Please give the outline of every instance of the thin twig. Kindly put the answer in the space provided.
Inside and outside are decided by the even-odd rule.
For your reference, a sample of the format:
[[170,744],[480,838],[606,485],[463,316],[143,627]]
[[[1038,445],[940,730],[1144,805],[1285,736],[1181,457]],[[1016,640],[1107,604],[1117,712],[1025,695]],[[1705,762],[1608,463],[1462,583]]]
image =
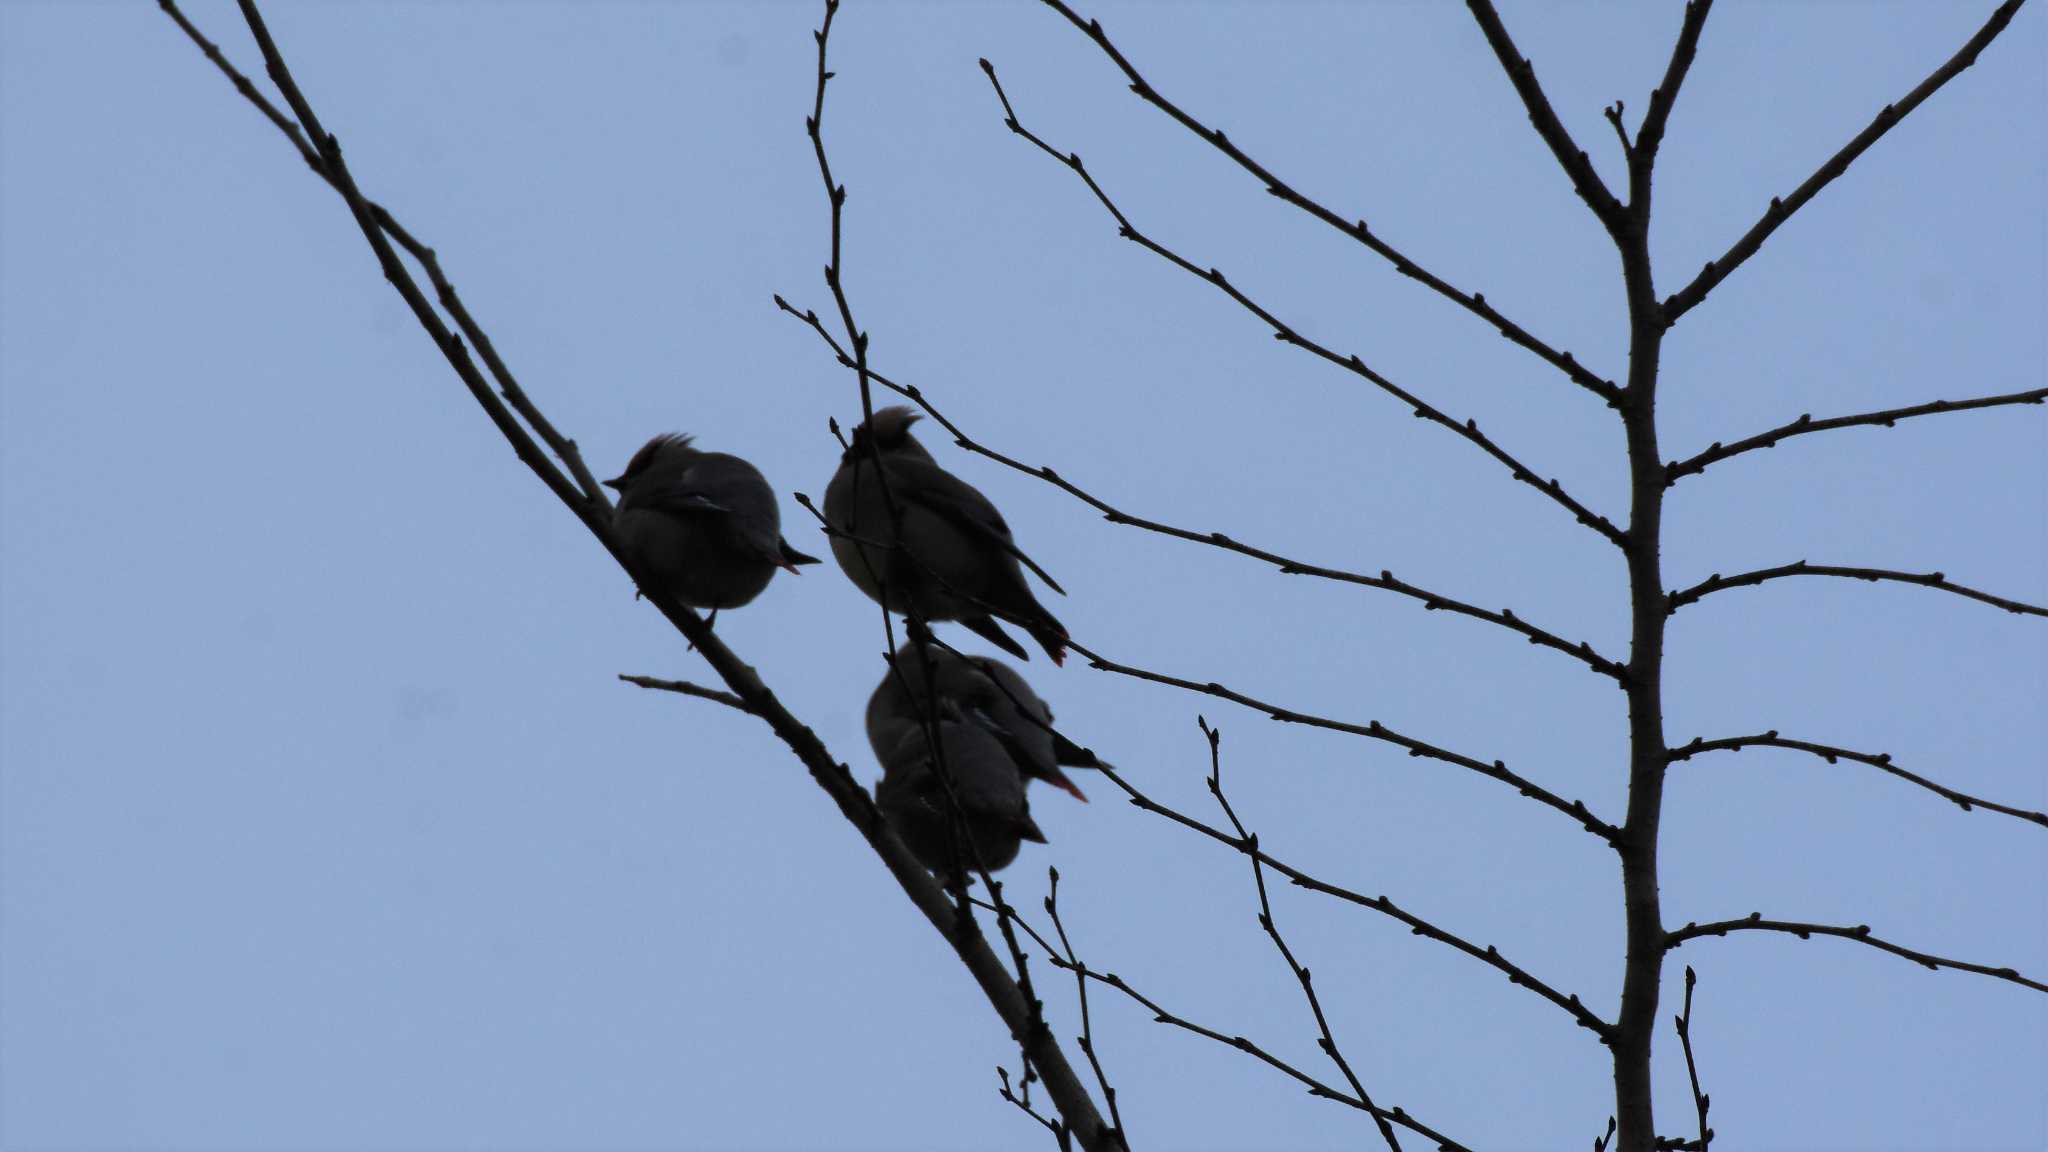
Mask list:
[[1532,62],[1521,55],[1489,0],[1467,0],[1467,5],[1520,98],[1533,126],[1570,179],[1575,191],[1617,241],[1625,235],[1628,224],[1627,211],[1599,177],[1585,151],[1581,150],[1561,122],[1536,79]]
[[1263,712],[1274,720],[1352,734],[1389,743],[1405,749],[1411,757],[1432,759],[1464,768],[1516,788],[1520,794],[1568,816],[1591,833],[1612,844],[1619,830],[1592,814],[1582,800],[1567,800],[1510,770],[1501,759],[1489,762],[1462,755],[1402,734],[1373,720],[1363,724],[1332,719],[1276,705],[1235,691],[1217,682],[1201,682],[1156,672],[1115,661],[1071,640],[1069,647],[1089,660],[1094,668],[1227,700]]
[[1071,1148],[1071,1133],[1065,1124],[1043,1115],[1032,1106],[1028,1098],[1030,1074],[1027,1066],[1022,1096],[1013,1091],[1008,1070],[999,1065],[997,1070],[1000,1081],[999,1095],[1046,1129],[1054,1138],[1058,1147],[1064,1152]]
[[1319,1029],[1318,1045],[1344,1076],[1353,1093],[1373,1116],[1382,1138],[1393,1152],[1402,1152],[1398,1137],[1339,1049],[1313,984],[1310,969],[1300,963],[1278,929],[1274,919],[1265,881],[1264,869],[1257,851],[1258,837],[1248,831],[1228,800],[1220,782],[1220,731],[1208,725],[1205,718],[1198,716],[1198,724],[1208,743],[1211,767],[1206,783],[1242,842],[1252,849],[1248,854],[1260,908],[1258,922],[1273,943],[1302,989]]
[[1754,450],[1774,447],[1777,443],[1796,436],[1852,426],[1875,426],[1892,427],[1899,420],[1928,415],[2018,404],[2038,405],[2048,401],[2048,387],[2020,392],[1955,401],[1939,400],[1919,405],[1817,420],[1806,414],[1787,424],[1728,444],[1717,442],[1692,457],[1666,464],[1665,483],[1668,488],[1684,477],[1699,473],[1712,464]]
[[1665,299],[1660,307],[1664,324],[1671,325],[1700,302],[1735,269],[1748,260],[1780,225],[1836,178],[1843,174],[1859,156],[1941,87],[1974,63],[1981,51],[2004,30],[2025,0],[2005,0],[1961,49],[1896,103],[1885,105],[1874,120],[1786,197],[1773,197],[1764,215],[1722,256],[1708,263],[1690,283]]
[[1632,171],[1631,208],[1641,199],[1644,190],[1635,186],[1634,171],[1640,167],[1646,174],[1652,171],[1681,86],[1695,57],[1700,37],[1711,8],[1712,0],[1688,0],[1680,30],[1662,78],[1650,95],[1650,102],[1629,157]]
[[1909,948],[1874,937],[1868,925],[1838,926],[1764,919],[1759,912],[1745,918],[1705,923],[1692,922],[1665,935],[1665,950],[1675,949],[1690,940],[1708,936],[1723,936],[1735,931],[1760,931],[1789,934],[1805,939],[1818,935],[1848,939],[1905,958],[1932,970],[1947,968],[1979,974],[2010,982],[2039,992],[2048,992],[2048,985],[2027,977],[2010,967],[1999,967],[1941,957]]
[[[609,499],[584,462],[574,441],[560,434],[532,402],[497,353],[493,343],[464,306],[452,282],[445,275],[434,251],[416,238],[382,205],[363,197],[362,204],[379,226],[426,270],[439,299],[494,378],[503,396],[569,471],[587,500],[608,510]],[[184,15],[172,0],[159,0],[159,6],[256,109],[289,138],[311,170],[338,191],[342,191],[320,156],[307,142],[299,127],[283,115]]]
[[253,1],[240,0],[242,12],[264,55],[269,74],[287,100],[307,138],[317,142],[321,174],[344,199],[389,280],[473,396],[521,459],[598,539],[641,588],[642,593],[698,651],[749,709],[769,724],[885,864],[909,898],[958,955],[991,1004],[1043,1074],[1064,1115],[1075,1122],[1087,1152],[1106,1152],[1107,1146],[1088,1140],[1105,1126],[1046,1029],[1029,1027],[1035,1014],[1012,976],[979,933],[961,924],[939,886],[883,820],[872,799],[815,735],[782,705],[751,666],[738,658],[693,611],[673,601],[659,583],[645,577],[612,534],[608,505],[588,498],[575,482],[563,475],[473,365],[460,338],[449,332],[387,241],[388,230],[357,187],[343,160],[338,140],[324,129],[291,76]]
[[1954,803],[1965,811],[1982,808],[2048,827],[2048,813],[2016,808],[1957,791],[1895,765],[1889,753],[1865,753],[1823,744],[1780,737],[1776,729],[1758,734],[1710,740],[1700,738],[1670,751],[1669,760],[1675,763],[1705,752],[1740,750],[1747,747],[1774,747],[1806,752],[1833,764],[1840,760],[1848,760],[1869,765],[1934,793]]
[[1702,1091],[1691,1040],[1691,1022],[1693,994],[1696,983],[1696,974],[1689,964],[1685,969],[1683,1011],[1673,1019],[1683,1050],[1698,1121],[1699,1134],[1697,1144],[1699,1152],[1708,1152],[1713,1134],[1707,1123],[1711,1097]]
[[[1020,916],[1016,920],[1042,949],[1053,966],[1074,972],[1081,979],[1094,981],[1113,989],[1152,1013],[1155,1022],[1187,1031],[1253,1057],[1305,1086],[1311,1095],[1355,1108],[1414,1132],[1436,1143],[1441,1152],[1471,1152],[1463,1145],[1407,1113],[1402,1107],[1380,1109],[1292,1064],[1244,1036],[1224,1033],[1175,1013],[1112,972],[1103,972],[1063,958],[1046,940],[1044,936]],[[976,905],[987,909],[990,905],[977,899]]]
[[752,708],[739,696],[727,691],[705,687],[689,681],[665,679],[629,674],[619,674],[617,679],[648,689],[661,690],[716,702],[745,713],[753,714]]
[[1899,582],[1932,588],[1995,606],[2015,614],[2048,616],[2048,608],[2001,597],[1950,582],[1942,572],[1914,573],[1882,569],[1811,564],[1802,560],[1790,564],[1725,577],[1717,573],[1696,585],[1668,596],[1666,610],[1671,613],[1712,593],[1731,588],[1758,585],[1771,580],[1801,576],[1819,576],[1857,579],[1869,582]]
[[1524,987],[1569,1013],[1580,1026],[1594,1033],[1605,1045],[1613,1028],[1584,1005],[1576,994],[1563,994],[1504,957],[1494,945],[1480,947],[1396,905],[1384,895],[1373,897],[1320,879],[1283,862],[1264,849],[1150,798],[1111,765],[1099,763],[1098,770],[1128,797],[1133,806],[1159,816],[1245,855],[1255,855],[1264,867],[1282,875],[1296,885],[1393,918],[1407,927],[1411,933],[1449,946],[1502,972],[1513,985]]
[[[1600,654],[1586,642],[1571,642],[1555,633],[1528,623],[1510,608],[1493,611],[1410,584],[1383,570],[1378,576],[1300,561],[1235,539],[1221,532],[1199,532],[1128,513],[1073,483],[1048,465],[1034,467],[977,441],[939,410],[918,386],[898,383],[870,366],[868,375],[874,382],[910,400],[947,431],[963,449],[1050,484],[1100,512],[1107,521],[1253,558],[1276,566],[1283,574],[1308,576],[1386,590],[1420,601],[1427,610],[1441,610],[1492,623],[1523,635],[1532,644],[1570,655],[1601,674],[1624,682],[1626,666]],[[806,324],[827,344],[840,366],[851,369],[855,365],[840,342],[830,334],[814,310],[800,310],[778,294],[773,298],[778,308]]]
[[1577,521],[1593,529],[1625,551],[1628,539],[1611,521],[1586,507],[1566,491],[1555,478],[1544,480],[1480,431],[1475,419],[1461,422],[1429,404],[1366,365],[1358,355],[1344,355],[1304,335],[1239,289],[1217,268],[1203,268],[1139,231],[1087,170],[1077,153],[1061,152],[1021,124],[989,60],[980,61],[1003,107],[1006,127],[1075,173],[1116,221],[1121,235],[1216,288],[1271,328],[1276,339],[1309,352],[1372,383],[1410,408],[1415,417],[1433,422],[1468,440],[1509,469],[1514,479],[1533,487],[1572,513]]
[[1084,18],[1062,0],[1042,0],[1089,37],[1125,76],[1132,91],[1226,156],[1264,184],[1268,193],[1316,218],[1390,262],[1397,272],[1422,284],[1493,326],[1502,336],[1540,358],[1614,407],[1620,402],[1621,388],[1580,365],[1570,352],[1555,349],[1497,311],[1481,293],[1465,293],[1422,267],[1371,230],[1363,219],[1347,218],[1299,191],[1243,151],[1219,129],[1211,129],[1153,87],[1104,32],[1098,20]]
[[[1057,867],[1048,867],[1049,893],[1043,903],[1057,934],[1069,968],[1075,975],[1082,1032],[1076,1042],[1089,1060],[1095,1074],[1100,1092],[1110,1113],[1113,1135],[1125,1152],[1130,1148],[1127,1133],[1118,1108],[1116,1091],[1107,1078],[1096,1049],[1087,991],[1087,971],[1072,945],[1058,911],[1057,902],[1059,875]],[[1026,929],[1050,955],[1055,955],[1042,937],[1025,925]],[[1021,709],[1026,715],[1030,709]]]

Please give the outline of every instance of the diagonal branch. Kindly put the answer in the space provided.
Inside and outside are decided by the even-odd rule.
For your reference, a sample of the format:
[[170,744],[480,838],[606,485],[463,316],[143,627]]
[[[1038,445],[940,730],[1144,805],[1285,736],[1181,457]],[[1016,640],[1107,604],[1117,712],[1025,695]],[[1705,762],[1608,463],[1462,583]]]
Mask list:
[[[945,415],[916,386],[900,384],[870,367],[868,375],[874,382],[909,399],[953,436],[957,446],[1057,487],[1102,513],[1108,521],[1254,558],[1275,565],[1285,574],[1311,576],[1390,591],[1422,602],[1426,610],[1442,610],[1492,623],[1523,635],[1530,643],[1570,655],[1594,670],[1619,681],[1626,680],[1625,666],[1598,653],[1587,642],[1574,643],[1523,620],[1512,609],[1488,610],[1412,585],[1384,570],[1377,576],[1307,563],[1236,540],[1220,532],[1198,532],[1127,513],[1074,484],[1048,466],[1034,467],[978,442]],[[778,294],[774,300],[780,309],[808,324],[830,348],[842,367],[853,368],[854,362],[811,309],[800,311]]]
[[[1057,867],[1048,867],[1049,892],[1044,905],[1059,939],[1067,967],[1075,973],[1082,1032],[1076,1042],[1088,1059],[1096,1077],[1098,1087],[1111,1114],[1112,1132],[1124,1152],[1129,1152],[1130,1145],[1117,1103],[1117,1093],[1109,1081],[1096,1051],[1088,998],[1086,969],[1072,945],[1058,911],[1057,902],[1059,875]],[[1057,955],[1045,940],[1020,918],[1019,922],[1057,963]]]
[[1803,939],[1818,935],[1848,939],[1905,958],[1932,970],[1946,968],[1975,973],[2010,982],[2037,991],[2048,992],[2048,985],[2026,977],[2010,967],[1997,967],[1942,957],[1918,951],[1874,937],[1866,924],[1848,927],[1762,919],[1760,912],[1745,918],[1701,924],[1695,922],[1665,935],[1665,949],[1674,949],[1691,940],[1707,936],[1723,936],[1736,931],[1762,931],[1791,934]]
[[1278,859],[1249,839],[1231,834],[1156,801],[1135,787],[1114,766],[1099,762],[1098,769],[1140,809],[1159,816],[1247,856],[1254,856],[1267,869],[1283,876],[1296,885],[1390,917],[1405,925],[1411,933],[1449,946],[1505,974],[1511,983],[1529,990],[1567,1012],[1581,1027],[1591,1031],[1604,1044],[1609,1042],[1613,1027],[1585,1006],[1577,995],[1562,993],[1504,957],[1494,945],[1480,947],[1396,905],[1384,895],[1373,897],[1317,878]]
[[1850,166],[1868,148],[1950,80],[1973,64],[1983,49],[2004,30],[2025,0],[2005,0],[1962,48],[1899,101],[1885,106],[1868,125],[1785,198],[1773,197],[1765,214],[1721,257],[1708,263],[1689,284],[1665,299],[1661,307],[1663,321],[1668,327],[1702,301],[1713,288],[1758,251],[1766,239],[1782,224]]
[[1515,89],[1535,129],[1572,182],[1575,191],[1617,241],[1628,235],[1629,223],[1627,210],[1606,186],[1593,167],[1587,153],[1580,149],[1562,124],[1537,81],[1531,60],[1521,55],[1490,0],[1467,0],[1467,5]]
[[1614,844],[1620,831],[1592,814],[1582,800],[1567,800],[1508,769],[1503,760],[1484,762],[1404,735],[1375,721],[1362,725],[1289,709],[1239,693],[1217,682],[1198,682],[1116,662],[1080,644],[1070,641],[1069,648],[1089,659],[1093,668],[1220,698],[1266,713],[1274,720],[1352,734],[1390,743],[1407,750],[1411,757],[1432,759],[1458,766],[1516,788],[1520,794],[1568,816],[1592,834]]
[[1648,203],[1647,193],[1650,176],[1680,89],[1694,59],[1700,37],[1712,5],[1712,0],[1688,0],[1679,33],[1662,79],[1650,95],[1650,103],[1629,156],[1631,172],[1631,208]]
[[688,681],[656,678],[642,675],[618,674],[619,680],[647,689],[666,691],[719,703],[744,713],[752,714],[752,708],[739,696],[723,690],[710,688]]
[[1271,195],[1294,206],[1371,250],[1392,264],[1397,272],[1422,284],[1494,326],[1502,336],[1545,361],[1612,406],[1618,406],[1622,394],[1619,386],[1581,366],[1569,351],[1556,350],[1498,312],[1481,293],[1465,293],[1419,265],[1369,229],[1365,221],[1348,219],[1300,192],[1243,151],[1219,129],[1211,129],[1153,87],[1105,34],[1098,20],[1083,18],[1063,0],[1042,1],[1087,35],[1128,79],[1130,89],[1261,181]]
[[1997,596],[1950,582],[1941,571],[1919,574],[1881,569],[1810,564],[1802,560],[1786,565],[1725,577],[1717,573],[1693,587],[1668,595],[1666,609],[1667,615],[1712,593],[1731,588],[1758,585],[1770,580],[1800,576],[1822,576],[1858,579],[1870,582],[1898,582],[1930,587],[1998,607],[2015,614],[2048,616],[2048,608]]
[[1466,439],[1507,467],[1515,479],[1529,485],[1570,511],[1577,521],[1592,528],[1624,551],[1628,548],[1628,538],[1605,517],[1593,512],[1565,491],[1554,477],[1545,481],[1482,433],[1474,420],[1457,421],[1370,368],[1356,355],[1345,356],[1304,335],[1241,291],[1217,268],[1204,269],[1139,231],[1093,178],[1076,153],[1062,153],[1021,125],[989,61],[980,62],[1002,104],[1007,128],[1073,171],[1119,224],[1119,234],[1219,290],[1273,329],[1276,339],[1309,352],[1372,383],[1410,407],[1416,417],[1435,423]]
[[2018,404],[2038,405],[2048,401],[2048,387],[2015,393],[1953,401],[1939,400],[1919,405],[1817,420],[1806,414],[1787,424],[1726,445],[1716,442],[1695,456],[1666,464],[1665,484],[1667,488],[1686,476],[1699,473],[1712,464],[1750,451],[1773,447],[1783,440],[1802,435],[1846,427],[1875,425],[1890,428],[1899,420],[1928,415]]
[[1717,751],[1737,751],[1747,747],[1774,747],[1804,752],[1821,758],[1831,764],[1843,759],[1866,764],[1932,792],[1954,803],[1965,811],[1982,808],[2048,827],[2048,814],[2004,805],[1954,790],[1895,765],[1889,753],[1863,753],[1839,747],[1780,737],[1775,729],[1760,734],[1709,740],[1700,738],[1668,752],[1669,762],[1676,763],[1702,753]]
[[357,188],[343,160],[338,140],[325,130],[291,76],[253,0],[240,0],[241,11],[265,58],[270,77],[284,95],[307,138],[317,143],[321,173],[342,197],[373,250],[386,277],[517,455],[557,496],[641,586],[644,596],[687,638],[751,712],[761,717],[802,763],[885,864],[909,898],[958,955],[1029,1058],[1043,1072],[1047,1086],[1089,1152],[1108,1152],[1102,1121],[1051,1035],[1036,1021],[1036,1011],[970,918],[958,915],[936,882],[887,826],[870,797],[811,731],[786,710],[751,666],[740,660],[693,611],[674,602],[624,555],[612,533],[608,505],[592,501],[556,467],[478,372],[460,338],[449,331],[392,248],[383,222]]
[[1696,1146],[1700,1152],[1708,1152],[1713,1134],[1707,1123],[1711,1097],[1702,1091],[1691,1041],[1692,1001],[1697,979],[1693,968],[1689,964],[1685,969],[1683,1013],[1673,1019],[1684,1053],[1690,1086],[1694,1100],[1699,1134]]
[[[500,393],[566,467],[587,500],[602,508],[610,508],[608,496],[587,468],[574,441],[560,434],[528,397],[499,356],[493,343],[471,316],[442,269],[434,251],[412,235],[384,206],[364,198],[361,203],[380,228],[424,268],[439,299],[499,385]],[[173,0],[158,0],[160,7],[245,98],[290,140],[311,170],[338,192],[343,192],[320,155],[307,142],[299,127],[283,114],[185,16]]]
[[1198,724],[1208,742],[1211,766],[1207,784],[1241,841],[1253,850],[1248,854],[1260,908],[1258,920],[1301,987],[1319,1030],[1318,1045],[1344,1076],[1353,1093],[1373,1115],[1382,1138],[1393,1152],[1403,1152],[1391,1127],[1340,1050],[1314,987],[1310,970],[1299,962],[1277,927],[1269,900],[1263,866],[1256,851],[1258,842],[1256,835],[1249,833],[1225,795],[1220,778],[1220,731],[1208,725],[1205,718],[1198,716]]

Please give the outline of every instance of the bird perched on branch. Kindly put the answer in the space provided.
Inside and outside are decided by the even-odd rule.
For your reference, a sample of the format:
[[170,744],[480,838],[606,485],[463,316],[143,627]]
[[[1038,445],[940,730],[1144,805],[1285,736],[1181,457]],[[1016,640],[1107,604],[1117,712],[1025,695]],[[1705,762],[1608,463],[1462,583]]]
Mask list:
[[1086,797],[1060,766],[1096,768],[1102,765],[1095,755],[1054,730],[1052,711],[1016,670],[994,658],[964,655],[914,638],[901,646],[869,700],[865,716],[868,738],[879,760],[937,709],[950,707],[970,719],[979,719],[1000,742],[1020,773],[1028,780],[1041,780],[1086,802]]
[[887,609],[923,621],[955,621],[1022,660],[1029,654],[996,623],[1000,619],[1026,629],[1057,665],[1063,660],[1067,631],[1035,598],[1022,575],[1026,566],[1057,593],[1064,590],[1017,546],[1003,517],[982,493],[939,466],[909,431],[919,415],[905,406],[881,409],[857,428],[827,489],[824,506],[834,557],[856,586]]
[[792,548],[781,536],[779,511],[773,490],[758,469],[738,456],[695,449],[690,436],[670,434],[654,437],[634,455],[622,475],[603,483],[621,493],[613,528],[624,551],[668,593],[686,606],[715,610],[743,606],[760,594],[778,568],[795,573],[800,565],[820,562]]
[[1023,840],[1044,844],[1046,837],[1030,817],[1024,779],[995,731],[986,723],[944,703],[929,729],[916,725],[901,730],[891,747],[878,754],[885,772],[875,789],[876,805],[920,862],[933,871],[949,877],[966,877],[982,867],[993,873],[1015,860]]

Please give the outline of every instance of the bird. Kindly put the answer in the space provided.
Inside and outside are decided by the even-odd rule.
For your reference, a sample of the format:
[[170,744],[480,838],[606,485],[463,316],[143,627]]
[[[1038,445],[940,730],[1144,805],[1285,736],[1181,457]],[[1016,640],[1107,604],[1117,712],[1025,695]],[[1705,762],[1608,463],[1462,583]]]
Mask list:
[[774,492],[758,468],[734,455],[697,449],[689,435],[665,434],[652,438],[633,456],[622,475],[602,483],[621,494],[612,523],[621,548],[666,592],[681,604],[713,611],[746,605],[760,594],[778,568],[797,574],[798,566],[821,561],[794,549],[780,534],[780,516]]
[[962,879],[980,869],[995,872],[1015,861],[1023,841],[1046,843],[1046,837],[1030,816],[1024,779],[990,727],[944,704],[928,732],[921,725],[902,729],[890,747],[878,755],[885,772],[874,788],[877,807],[921,864],[944,877]]
[[1102,761],[1053,729],[1053,713],[1015,669],[991,657],[967,656],[913,637],[890,660],[891,665],[872,693],[865,714],[866,731],[879,759],[907,732],[918,728],[941,700],[968,717],[983,720],[1027,780],[1041,780],[1086,802],[1084,792],[1061,770],[1061,766],[1099,768]]
[[900,406],[881,409],[856,428],[826,491],[824,507],[834,557],[856,586],[887,609],[924,621],[955,621],[1016,657],[1029,660],[1028,652],[999,626],[997,618],[1026,629],[1057,665],[1063,661],[1068,631],[1034,596],[1022,573],[1025,566],[1062,596],[1065,590],[1016,545],[1009,527],[987,496],[938,465],[909,430],[920,414]]

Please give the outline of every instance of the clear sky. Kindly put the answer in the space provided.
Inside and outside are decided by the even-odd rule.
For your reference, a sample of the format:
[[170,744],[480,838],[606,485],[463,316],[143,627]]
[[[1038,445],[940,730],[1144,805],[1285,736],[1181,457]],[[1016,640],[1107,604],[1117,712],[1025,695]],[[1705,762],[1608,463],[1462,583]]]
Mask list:
[[[996,1097],[995,1067],[1017,1055],[963,971],[792,757],[755,720],[615,681],[615,674],[709,675],[503,444],[384,282],[340,203],[151,5],[6,3],[0,29],[0,1147],[26,1149],[1043,1148],[1046,1136]],[[1087,39],[1037,4],[850,3],[836,30],[829,147],[848,186],[847,284],[877,361],[996,447],[1053,467],[1125,508],[1327,564],[1396,574],[1626,655],[1623,572],[1613,549],[1467,445],[1271,334],[1211,289],[1124,241],[1073,176],[1008,133],[975,58],[992,57],[1027,123],[1083,157],[1141,227],[1505,444],[1617,520],[1626,513],[1619,424],[1592,396],[1288,206],[1130,93]],[[679,429],[757,461],[782,493],[823,494],[857,390],[770,294],[825,308],[826,210],[805,139],[818,4],[276,4],[271,26],[363,183],[437,250],[528,389],[607,475],[652,433]],[[1661,425],[1672,456],[1794,419],[2042,386],[2048,309],[2048,26],[2030,6],[1983,59],[1882,142],[1678,327],[1667,344]],[[1625,371],[1617,260],[1535,135],[1462,5],[1088,4],[1153,82],[1291,179],[1611,377]],[[1078,638],[1112,657],[1403,732],[1512,767],[1619,820],[1624,782],[1621,696],[1571,659],[1382,592],[1280,575],[1254,561],[1113,526],[1052,488],[926,437],[942,461],[988,493],[1070,595],[1053,605]],[[1221,725],[1230,795],[1274,853],[1467,934],[1611,1014],[1621,977],[1618,868],[1594,837],[1490,781],[1356,738],[1277,725],[1224,703],[1040,658],[1024,669],[1067,728],[1160,797],[1212,818],[1197,711]],[[1672,959],[1700,969],[1695,1031],[1716,1127],[1731,1148],[2019,1148],[2048,1145],[2048,996],[1835,941],[1750,934],[1689,945]],[[1879,752],[1952,786],[2034,810],[2048,807],[2048,624],[1926,589],[1813,579],[1721,593],[1673,620],[1667,710],[1674,740],[1766,730]],[[1952,805],[1868,768],[1759,750],[1678,766],[1667,797],[1663,897],[1672,924],[1749,914],[1850,924],[1932,951],[2048,973],[2048,830]],[[2011,408],[1810,437],[1722,464],[1673,490],[1665,558],[1673,584],[1800,559],[1929,571],[2034,603],[2048,600],[2048,409]],[[1476,1147],[1586,1147],[1612,1108],[1606,1052],[1551,1005],[1391,920],[1287,888],[1275,907],[1366,1087]],[[1991,0],[1726,6],[1714,14],[1663,154],[1654,247],[1668,293],[1971,34]],[[1052,862],[1077,948],[1180,1013],[1324,1071],[1298,989],[1258,928],[1245,864],[1084,781],[1094,804],[1046,792],[1010,891],[1034,916]],[[1337,1148],[1370,1142],[1364,1118],[1098,990],[1094,1028],[1138,1148]],[[828,564],[719,619],[720,632],[865,781],[876,774],[859,718],[882,664],[878,613]],[[1619,150],[1598,110],[1620,96],[1638,116],[1678,27],[1677,4],[1515,4],[1503,13],[1571,129],[1612,180]],[[1662,1129],[1690,1132],[1683,1064],[1667,1021],[1657,1037]],[[228,3],[189,9],[246,69],[261,67]],[[1071,985],[1035,966],[1061,1036],[1077,1031]],[[788,498],[790,539],[822,555],[823,539]]]

